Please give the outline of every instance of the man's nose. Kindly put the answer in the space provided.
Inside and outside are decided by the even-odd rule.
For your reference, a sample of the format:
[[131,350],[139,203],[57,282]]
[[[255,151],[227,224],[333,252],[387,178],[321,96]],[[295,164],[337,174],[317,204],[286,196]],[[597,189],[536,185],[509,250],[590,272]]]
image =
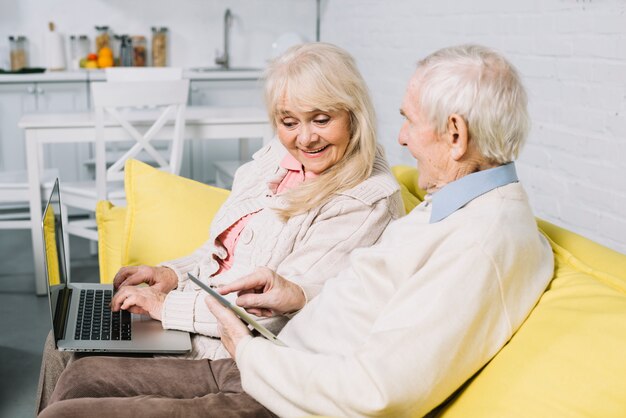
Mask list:
[[407,144],[406,137],[406,133],[404,123],[398,135],[398,143],[402,146],[406,146]]

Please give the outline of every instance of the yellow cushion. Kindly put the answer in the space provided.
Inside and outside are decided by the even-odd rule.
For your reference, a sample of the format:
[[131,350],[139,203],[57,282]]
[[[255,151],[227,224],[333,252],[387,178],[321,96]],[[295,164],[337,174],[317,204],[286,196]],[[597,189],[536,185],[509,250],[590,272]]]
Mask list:
[[[450,418],[461,417],[626,417],[626,256],[612,251],[577,235],[543,221],[538,222],[549,238],[555,253],[555,277],[527,320],[513,338],[496,356],[441,412],[440,417]],[[596,264],[593,268],[569,250],[570,246],[589,260],[594,260]],[[610,260],[614,265],[603,264]],[[567,249],[558,244],[568,245]]]
[[209,226],[214,215],[229,195],[228,191],[164,172],[136,160],[128,160],[125,166],[125,188],[127,208],[116,208],[108,202],[100,202],[97,211],[101,274],[101,282],[110,282],[121,266],[145,264],[151,265],[190,254],[208,239]]
[[106,201],[101,201],[97,203],[96,212],[96,219],[99,237],[98,244],[98,253],[100,272],[100,281],[103,283],[112,283],[113,279],[115,275],[122,265],[122,246],[124,239],[124,234],[126,214],[126,207],[117,207]]
[[44,244],[45,248],[46,266],[49,283],[51,286],[60,284],[60,275],[58,258],[57,241],[55,225],[55,219],[54,206],[49,206],[44,218],[43,227],[46,231]]
[[417,168],[403,165],[392,166],[392,172],[400,185],[401,195],[404,205],[406,213],[409,213],[412,209],[423,201],[426,192],[419,188],[418,183],[419,174]]

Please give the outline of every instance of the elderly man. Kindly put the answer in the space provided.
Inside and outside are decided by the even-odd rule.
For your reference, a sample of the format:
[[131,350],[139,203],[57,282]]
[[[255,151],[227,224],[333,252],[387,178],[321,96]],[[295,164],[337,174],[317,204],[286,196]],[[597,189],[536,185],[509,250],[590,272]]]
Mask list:
[[[229,367],[223,374],[241,383],[243,390],[271,412],[284,416],[299,416],[313,413],[336,416],[416,416],[425,414],[442,402],[496,354],[523,322],[545,288],[554,270],[551,248],[538,231],[526,195],[517,178],[514,162],[528,131],[526,95],[514,68],[501,55],[480,46],[461,46],[440,50],[422,60],[410,81],[400,110],[405,120],[398,139],[418,161],[420,187],[428,191],[427,199],[409,214],[389,226],[377,245],[352,252],[350,266],[328,282],[318,297],[306,304],[302,289],[269,270],[261,270],[219,290],[224,294],[239,291],[238,304],[261,316],[297,313],[278,336],[288,347],[281,347],[252,334],[235,316],[208,296],[206,302],[220,322],[221,338],[241,372]],[[60,387],[68,387],[59,399],[87,397],[92,393],[103,393],[103,387],[84,388],[85,380],[79,377],[97,360],[80,360],[64,374]],[[170,367],[197,377],[207,365],[188,361],[180,361],[151,372],[155,387],[163,388]],[[198,392],[220,394],[242,392],[220,386],[221,376],[188,379]],[[191,405],[196,399],[170,399],[168,404],[158,404],[161,399],[141,398],[143,402],[154,402],[155,412],[164,405]],[[124,368],[133,364],[110,363],[121,376],[117,382],[107,381],[111,391],[124,381]],[[175,394],[156,389],[120,396],[158,395],[174,398]],[[214,406],[238,407],[229,400],[216,400]],[[124,412],[132,415],[133,397]]]

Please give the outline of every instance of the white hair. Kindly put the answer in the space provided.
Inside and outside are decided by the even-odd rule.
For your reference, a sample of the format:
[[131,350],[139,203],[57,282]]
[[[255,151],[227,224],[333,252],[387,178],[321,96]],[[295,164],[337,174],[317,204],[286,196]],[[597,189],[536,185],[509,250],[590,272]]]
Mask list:
[[516,70],[502,55],[488,48],[476,45],[463,45],[441,49],[418,62],[416,75],[419,85],[418,95],[419,105],[427,119],[439,135],[446,131],[449,116],[455,112],[464,118],[468,126],[470,141],[474,141],[479,151],[487,160],[501,164],[513,161],[518,155],[528,133],[530,123],[527,107],[527,95]]

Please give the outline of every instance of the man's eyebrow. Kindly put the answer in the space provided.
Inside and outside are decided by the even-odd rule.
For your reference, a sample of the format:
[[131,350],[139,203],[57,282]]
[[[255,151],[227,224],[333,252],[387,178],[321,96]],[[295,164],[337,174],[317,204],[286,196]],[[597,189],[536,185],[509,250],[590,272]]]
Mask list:
[[406,118],[408,118],[406,114],[402,108],[400,108],[399,111],[402,116]]

